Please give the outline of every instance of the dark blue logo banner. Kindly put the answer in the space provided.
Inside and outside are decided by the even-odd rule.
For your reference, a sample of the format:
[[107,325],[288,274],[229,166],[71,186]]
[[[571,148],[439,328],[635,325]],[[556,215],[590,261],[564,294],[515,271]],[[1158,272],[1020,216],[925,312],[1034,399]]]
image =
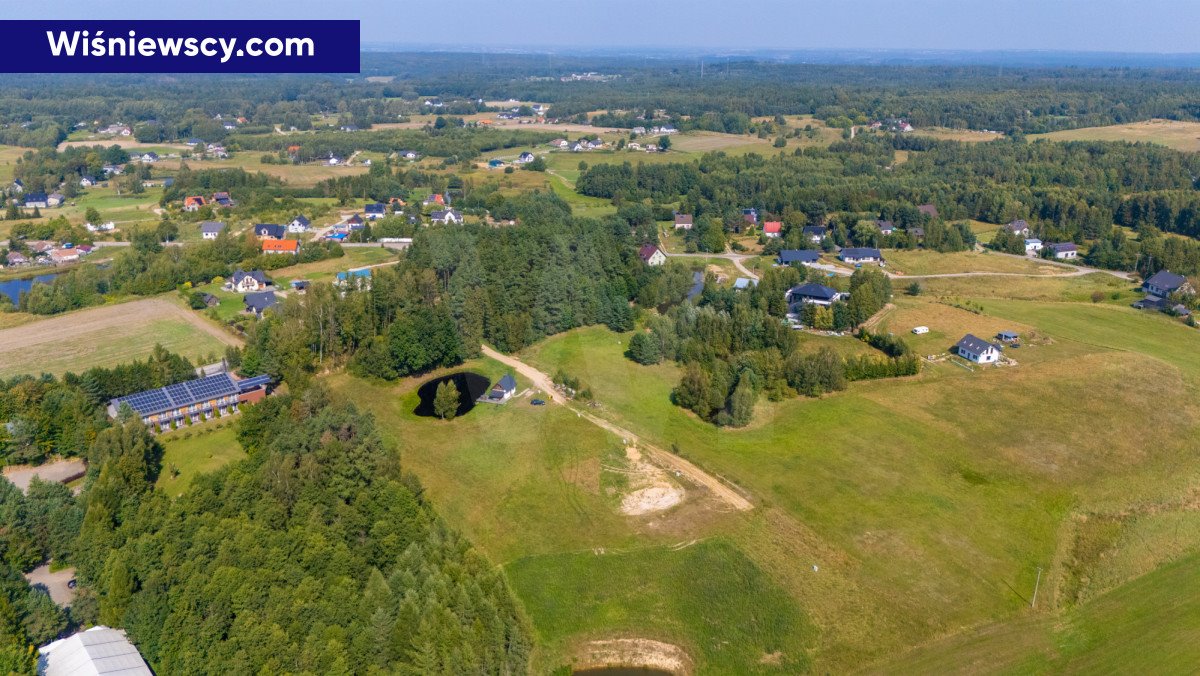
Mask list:
[[36,73],[359,73],[360,36],[358,20],[61,20],[0,20],[0,72]]

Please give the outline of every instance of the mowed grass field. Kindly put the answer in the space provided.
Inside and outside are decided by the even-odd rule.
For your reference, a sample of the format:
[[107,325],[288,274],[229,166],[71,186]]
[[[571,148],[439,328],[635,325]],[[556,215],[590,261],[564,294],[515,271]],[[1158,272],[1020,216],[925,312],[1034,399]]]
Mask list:
[[[669,403],[680,372],[674,365],[638,366],[622,356],[628,337],[594,327],[551,338],[521,355],[549,373],[561,368],[590,384],[605,414],[746,488],[766,506],[762,520],[731,531],[730,538],[815,620],[813,668],[839,672],[892,658],[906,649],[983,624],[1019,622],[1026,612],[1039,567],[1043,569],[1038,610],[1050,617],[1149,572],[1200,543],[1200,531],[1180,514],[1198,475],[1192,468],[1200,414],[1195,395],[1200,379],[1200,332],[1110,303],[1036,303],[981,296],[983,315],[953,308],[935,298],[898,298],[893,330],[908,330],[917,321],[937,328],[919,353],[943,352],[966,331],[986,337],[1005,327],[1037,339],[1012,352],[1019,366],[969,371],[941,362],[915,378],[852,384],[848,391],[820,398],[760,403],[750,428],[719,431]],[[1034,280],[1063,298],[1107,283],[1102,280]],[[1121,536],[1109,537],[1075,524],[1090,514],[1117,520]],[[1130,520],[1125,516],[1132,505],[1149,505],[1170,518]],[[1149,557],[1134,547],[1141,540],[1163,554]],[[1160,620],[1178,628],[1179,618],[1165,616]]]
[[[1033,275],[1058,275],[1072,273],[1071,268],[1044,262],[1040,259],[1008,256],[989,252],[964,251],[944,254],[926,250],[897,250],[886,250],[885,257],[889,272],[907,275],[921,275],[950,274],[970,272],[985,272]],[[898,283],[903,280],[893,280]]]
[[147,356],[156,344],[193,359],[209,356],[221,357],[226,346],[241,343],[234,336],[211,324],[197,313],[185,309],[172,298],[158,297],[96,307],[47,318],[38,318],[0,331],[0,378],[15,375],[49,373],[59,375],[68,371],[79,373],[93,366],[111,366]]
[[1154,143],[1182,151],[1191,152],[1200,151],[1200,122],[1180,121],[1157,119],[1147,121],[1118,125],[1091,127],[1059,131],[1043,134],[1029,135],[1030,140],[1043,139],[1055,141],[1117,141]]
[[188,488],[196,476],[214,471],[228,464],[246,458],[245,452],[237,441],[233,418],[219,418],[159,436],[164,448],[161,471],[156,486],[173,497],[180,495]]

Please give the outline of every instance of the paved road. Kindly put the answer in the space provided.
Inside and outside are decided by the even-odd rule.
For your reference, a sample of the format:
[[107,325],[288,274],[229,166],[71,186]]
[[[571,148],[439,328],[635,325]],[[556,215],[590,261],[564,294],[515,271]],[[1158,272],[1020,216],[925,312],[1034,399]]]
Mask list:
[[483,354],[512,368],[538,388],[546,392],[553,402],[571,408],[581,417],[596,425],[617,435],[647,452],[659,465],[685,476],[695,483],[705,487],[721,500],[737,510],[753,510],[753,505],[742,493],[683,458],[663,450],[646,442],[630,431],[598,416],[572,407],[564,396],[555,388],[552,380],[548,375],[513,357],[498,352],[486,345],[482,345]]

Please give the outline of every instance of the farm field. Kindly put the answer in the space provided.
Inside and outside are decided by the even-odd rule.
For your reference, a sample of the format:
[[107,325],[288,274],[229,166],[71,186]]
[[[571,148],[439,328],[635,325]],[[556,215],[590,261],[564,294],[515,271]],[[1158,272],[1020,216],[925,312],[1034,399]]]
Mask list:
[[217,470],[227,464],[243,459],[247,456],[236,438],[234,423],[235,418],[219,418],[159,436],[164,448],[162,471],[155,486],[172,496],[178,496],[186,490],[196,476]]
[[[987,299],[982,316],[922,298],[898,298],[890,328],[906,330],[917,320],[935,329],[918,353],[943,352],[966,331],[987,337],[1004,327],[1031,337],[1014,355],[1020,366],[968,371],[944,362],[914,378],[853,384],[848,391],[820,398],[759,403],[755,421],[743,430],[717,430],[669,403],[669,392],[680,376],[675,365],[639,366],[621,356],[628,337],[592,327],[555,337],[525,351],[523,358],[549,373],[561,368],[591,386],[604,414],[745,488],[768,508],[760,528],[736,528],[729,536],[825,629],[816,634],[813,667],[836,672],[885,658],[904,646],[918,645],[981,623],[1016,622],[1023,617],[1039,566],[1047,615],[1139,577],[1165,561],[1123,556],[1119,545],[1103,556],[1082,556],[1095,534],[1073,525],[1083,513],[1118,514],[1131,504],[1162,504],[1173,519],[1194,478],[1177,472],[1200,425],[1200,407],[1193,402],[1199,366],[1183,363],[1200,348],[1200,334],[1112,304],[1064,303],[1050,305]],[[1130,522],[1128,537],[1163,544],[1164,558],[1182,554],[1167,545],[1178,531]],[[1176,414],[1165,427],[1143,425],[1166,400]],[[819,563],[822,578],[806,576],[796,561]],[[780,552],[782,533],[794,533],[796,541]],[[1075,279],[1042,282],[1067,286]]]
[[1042,134],[1030,135],[1029,140],[1042,139],[1056,141],[1106,141],[1145,142],[1161,145],[1182,151],[1191,152],[1200,151],[1200,122],[1192,122],[1156,119],[1148,121],[1119,125],[1092,127],[1058,131]]
[[1004,134],[999,132],[987,132],[965,129],[954,129],[934,127],[918,128],[911,132],[913,135],[930,137],[940,140],[950,140],[971,143],[986,142],[1004,138]]
[[[193,169],[219,169],[240,168],[250,172],[259,172],[282,179],[290,186],[303,187],[311,187],[326,179],[366,173],[370,167],[359,164],[351,166],[330,166],[313,163],[297,165],[285,164],[265,164],[259,160],[264,153],[247,151],[243,151],[232,155],[229,159],[196,161],[188,160],[188,165]],[[168,171],[178,171],[181,160],[160,160],[155,166]]]
[[16,162],[24,153],[33,149],[14,146],[0,145],[0,182],[7,184],[12,181]]
[[1032,258],[1019,258],[987,252],[964,251],[944,254],[925,250],[909,250],[897,249],[884,252],[889,272],[907,275],[925,275],[973,272],[989,272],[1011,274],[1044,275],[1062,275],[1071,273],[1073,269]]
[[168,297],[157,297],[90,308],[48,318],[40,318],[0,331],[0,378],[26,373],[50,373],[60,375],[66,371],[81,372],[93,366],[111,366],[147,356],[156,344],[193,359],[223,354],[225,346],[239,344],[239,340]]

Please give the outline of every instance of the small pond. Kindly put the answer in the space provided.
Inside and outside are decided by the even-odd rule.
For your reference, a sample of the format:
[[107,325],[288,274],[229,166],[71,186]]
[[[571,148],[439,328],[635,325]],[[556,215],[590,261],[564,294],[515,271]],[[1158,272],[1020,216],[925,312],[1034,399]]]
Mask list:
[[417,391],[420,401],[414,412],[417,416],[434,417],[434,401],[438,385],[447,381],[453,381],[460,394],[460,401],[456,416],[461,416],[473,409],[476,403],[476,399],[486,393],[491,385],[491,381],[485,376],[471,372],[460,372],[429,381],[421,385]]
[[13,279],[0,281],[0,294],[8,297],[14,305],[18,303],[20,294],[29,290],[34,284],[41,283],[49,283],[58,275],[54,274],[44,274],[33,277],[18,279]]

